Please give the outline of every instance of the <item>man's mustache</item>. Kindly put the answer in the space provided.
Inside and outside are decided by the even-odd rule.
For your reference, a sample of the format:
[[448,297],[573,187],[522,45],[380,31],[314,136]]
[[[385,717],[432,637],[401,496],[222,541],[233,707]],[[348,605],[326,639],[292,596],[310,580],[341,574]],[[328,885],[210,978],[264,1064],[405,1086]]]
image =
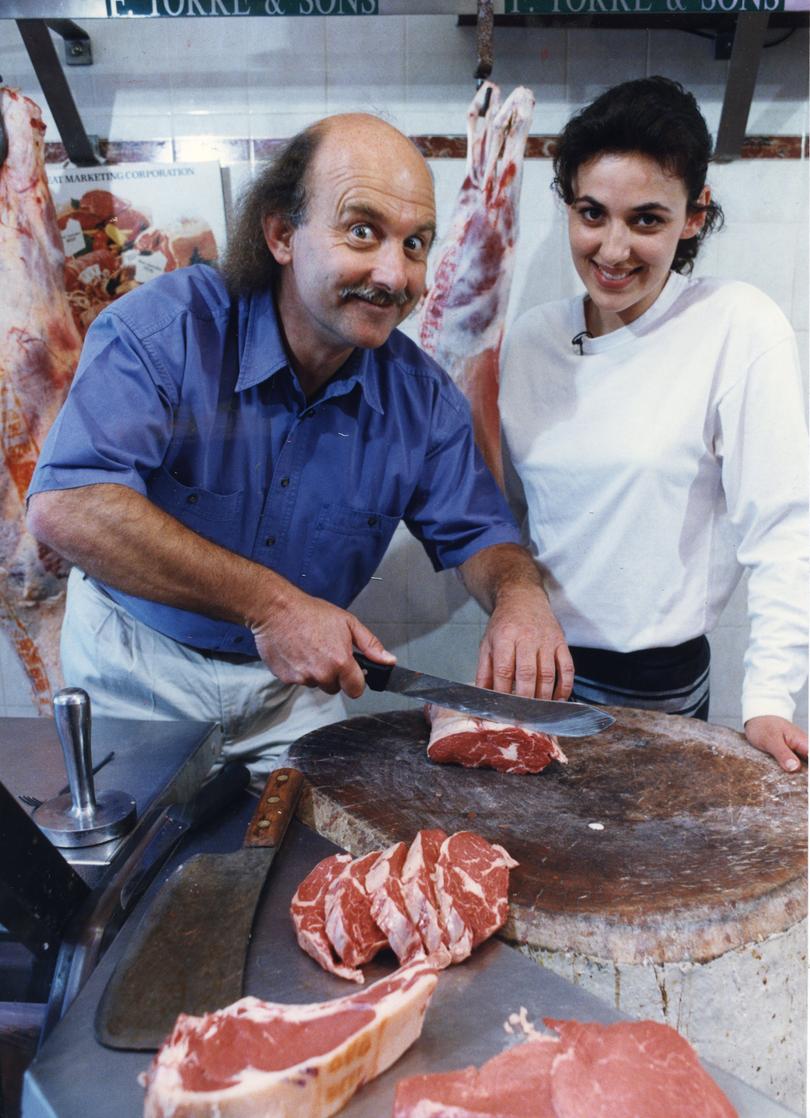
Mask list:
[[393,306],[401,307],[409,302],[409,295],[404,291],[391,291],[380,287],[364,285],[353,285],[345,287],[340,290],[341,298],[357,297],[379,306]]

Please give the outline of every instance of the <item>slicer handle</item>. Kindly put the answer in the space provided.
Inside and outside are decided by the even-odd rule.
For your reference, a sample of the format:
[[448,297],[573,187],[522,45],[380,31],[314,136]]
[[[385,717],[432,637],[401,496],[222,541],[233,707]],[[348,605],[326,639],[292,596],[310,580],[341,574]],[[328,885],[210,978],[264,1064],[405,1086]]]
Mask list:
[[370,689],[376,691],[386,691],[394,665],[383,665],[370,660],[356,650],[353,654],[355,659],[365,674],[367,684]]
[[92,770],[90,697],[85,690],[75,687],[68,687],[60,690],[53,697],[54,719],[64,758],[74,813],[78,816],[93,819],[97,808]]

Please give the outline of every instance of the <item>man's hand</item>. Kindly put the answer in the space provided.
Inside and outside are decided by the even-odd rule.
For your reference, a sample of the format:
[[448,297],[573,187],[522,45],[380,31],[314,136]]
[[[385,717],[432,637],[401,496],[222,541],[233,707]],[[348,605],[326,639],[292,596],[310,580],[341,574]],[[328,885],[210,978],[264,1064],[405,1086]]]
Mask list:
[[784,771],[795,772],[801,767],[799,758],[808,759],[808,735],[798,726],[781,717],[775,716],[758,716],[748,720],[745,724],[745,735],[750,744],[760,750],[773,756]]
[[564,700],[569,697],[573,686],[574,668],[562,631],[553,614],[542,590],[525,590],[502,597],[491,616],[481,645],[475,683],[479,686],[529,697]]
[[539,572],[527,551],[514,544],[502,544],[483,549],[464,562],[461,569],[465,584],[476,599],[491,614],[479,655],[476,685],[528,697],[564,700],[571,695],[575,669],[562,632],[542,587]]
[[321,599],[315,598],[289,587],[283,609],[274,608],[271,618],[251,628],[261,658],[279,680],[285,683],[317,687],[331,694],[342,691],[350,698],[358,698],[364,690],[365,681],[363,673],[353,656],[354,647],[374,661],[386,664],[395,664],[395,657],[385,650],[381,642],[352,614]]

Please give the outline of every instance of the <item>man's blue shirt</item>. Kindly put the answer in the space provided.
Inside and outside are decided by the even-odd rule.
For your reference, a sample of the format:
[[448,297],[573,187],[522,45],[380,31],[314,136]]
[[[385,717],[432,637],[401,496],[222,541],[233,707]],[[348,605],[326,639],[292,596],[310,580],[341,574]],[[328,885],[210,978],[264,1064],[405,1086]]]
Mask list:
[[[110,306],[90,327],[72,389],[45,442],[29,493],[109,482],[131,487],[201,536],[272,569],[308,593],[346,608],[374,574],[400,518],[422,543],[436,569],[456,566],[485,546],[520,540],[501,494],[474,447],[468,403],[437,364],[397,330],[378,350],[357,350],[317,396],[307,401],[286,357],[271,293],[232,297],[217,270],[199,264],[157,278]],[[217,651],[257,654],[251,633],[242,626],[131,596],[104,584],[107,593],[147,625],[186,644]]]

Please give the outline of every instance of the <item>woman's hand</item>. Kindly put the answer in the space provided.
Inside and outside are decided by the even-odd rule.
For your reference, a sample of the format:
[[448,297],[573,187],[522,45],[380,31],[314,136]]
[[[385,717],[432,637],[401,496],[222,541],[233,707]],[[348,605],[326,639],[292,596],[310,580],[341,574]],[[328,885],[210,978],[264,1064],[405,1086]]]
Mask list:
[[808,759],[808,735],[798,726],[779,716],[758,716],[748,720],[745,724],[745,735],[750,744],[761,751],[771,754],[785,771],[792,772],[800,768],[800,758]]

